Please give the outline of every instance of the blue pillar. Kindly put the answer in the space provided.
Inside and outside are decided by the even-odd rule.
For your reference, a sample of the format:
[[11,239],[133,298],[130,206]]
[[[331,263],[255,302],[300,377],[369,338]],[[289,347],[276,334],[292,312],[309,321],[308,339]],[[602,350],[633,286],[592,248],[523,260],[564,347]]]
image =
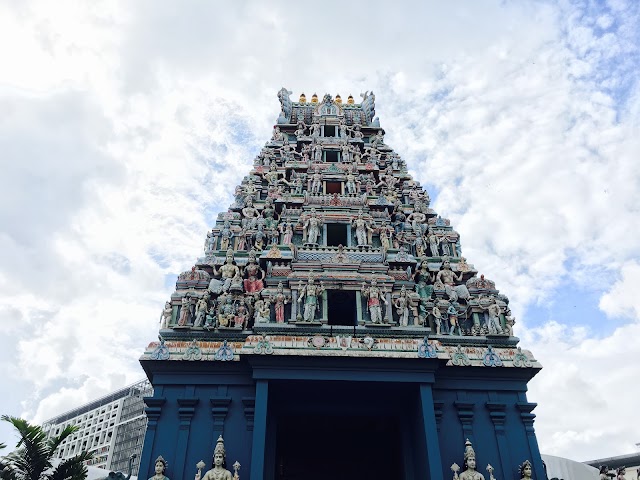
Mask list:
[[189,436],[191,420],[195,412],[195,407],[200,399],[197,398],[178,398],[177,401],[179,406],[178,411],[180,422],[177,445],[176,443],[176,454],[174,468],[174,473],[177,477],[178,472],[184,472],[185,458],[189,441]]
[[462,426],[463,434],[463,441],[467,441],[465,440],[468,439],[475,445],[475,439],[474,441],[473,431],[474,403],[470,402],[462,401],[455,401],[454,404],[458,412],[458,416]]
[[506,409],[506,404],[498,402],[487,402],[486,406],[489,411],[490,417],[494,425],[501,465],[501,472],[496,472],[498,477],[507,478],[517,475],[517,472],[512,471],[513,467],[511,461],[509,451],[509,446],[505,431]]
[[267,430],[268,380],[257,380],[256,386],[255,409],[251,465],[251,469],[250,480],[263,480],[264,476],[266,441]]
[[[538,403],[521,402],[517,402],[516,406],[520,412],[521,419],[524,425],[527,437],[531,456],[530,460],[533,466],[534,478],[545,478],[544,469],[539,448],[535,434],[534,426],[533,426],[536,415],[531,413]],[[520,464],[526,459],[516,459],[516,463]]]
[[151,467],[154,460],[152,456],[157,425],[162,411],[162,407],[166,400],[164,397],[154,398],[145,396],[144,401],[146,405],[145,411],[148,421],[139,468],[139,474],[143,479],[145,475],[149,477],[156,473]]
[[441,457],[433,401],[432,389],[430,384],[420,384],[420,395],[426,445],[428,468],[428,473],[424,476],[432,480],[443,480],[443,474],[441,462]]

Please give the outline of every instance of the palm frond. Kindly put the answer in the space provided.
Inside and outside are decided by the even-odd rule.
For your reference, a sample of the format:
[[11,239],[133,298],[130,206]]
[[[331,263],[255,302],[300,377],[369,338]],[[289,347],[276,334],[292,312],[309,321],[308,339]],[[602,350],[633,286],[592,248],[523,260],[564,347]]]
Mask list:
[[88,474],[88,470],[85,464],[85,462],[93,457],[93,454],[85,451],[69,459],[62,461],[58,466],[54,468],[52,472],[45,475],[46,480],[84,480]]

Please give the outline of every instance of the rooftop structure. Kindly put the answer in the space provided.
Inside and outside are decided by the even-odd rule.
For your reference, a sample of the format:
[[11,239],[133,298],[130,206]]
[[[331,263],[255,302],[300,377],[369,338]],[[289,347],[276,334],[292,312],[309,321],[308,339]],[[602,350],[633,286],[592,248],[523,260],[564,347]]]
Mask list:
[[68,425],[79,427],[78,431],[66,439],[58,449],[56,458],[64,460],[70,458],[84,450],[94,452],[94,457],[87,465],[109,470],[126,472],[130,455],[136,453],[133,466],[133,475],[137,474],[146,426],[143,397],[153,395],[151,384],[146,380],[142,380],[44,422],[43,428],[49,437],[57,435]]
[[[507,297],[463,256],[458,232],[431,208],[429,194],[408,174],[406,163],[385,141],[385,132],[375,114],[375,94],[362,93],[360,103],[327,95],[292,102],[285,88],[277,93],[282,107],[270,140],[254,160],[254,167],[236,189],[234,202],[207,234],[203,254],[191,269],[179,274],[174,292],[163,310],[159,342],[150,343],[140,361],[155,389],[154,397],[147,400],[149,425],[142,462],[142,475],[150,475],[157,454],[169,461],[168,477],[187,477],[206,468],[197,460],[210,458],[211,451],[230,452],[252,479],[317,478],[443,478],[451,471],[462,480],[475,478],[476,456],[489,478],[512,478],[524,469],[542,479],[544,473],[533,428],[535,404],[526,400],[526,383],[542,368],[529,351],[519,348]],[[222,475],[217,465],[209,476]]]

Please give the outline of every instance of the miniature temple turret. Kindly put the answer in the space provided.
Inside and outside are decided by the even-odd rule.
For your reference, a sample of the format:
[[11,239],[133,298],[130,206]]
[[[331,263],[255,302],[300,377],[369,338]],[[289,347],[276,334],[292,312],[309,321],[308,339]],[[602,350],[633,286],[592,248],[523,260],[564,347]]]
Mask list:
[[[241,463],[250,479],[305,478],[313,468],[314,478],[447,478],[450,462],[459,456],[460,439],[466,439],[463,470],[452,464],[454,479],[467,480],[506,478],[545,478],[533,427],[535,403],[527,402],[527,382],[542,368],[530,352],[519,348],[508,298],[462,255],[460,237],[451,224],[432,209],[430,195],[408,173],[406,161],[392,147],[377,115],[374,92],[361,93],[359,104],[350,94],[345,102],[328,94],[291,101],[292,92],[283,87],[276,95],[281,107],[272,131],[235,192],[229,208],[219,214],[205,235],[203,252],[191,268],[178,275],[176,288],[160,313],[160,342],[151,342],[140,360],[154,387],[154,397],[145,399],[149,424],[141,461],[141,472],[153,473],[153,460],[161,452],[172,466],[172,478],[190,478],[197,461],[197,480],[217,480],[233,478],[223,461],[227,447],[237,458],[234,479]],[[520,471],[511,459],[530,458],[530,464]],[[485,476],[476,465],[476,452],[487,464]],[[212,468],[197,460],[210,455],[215,444]]]

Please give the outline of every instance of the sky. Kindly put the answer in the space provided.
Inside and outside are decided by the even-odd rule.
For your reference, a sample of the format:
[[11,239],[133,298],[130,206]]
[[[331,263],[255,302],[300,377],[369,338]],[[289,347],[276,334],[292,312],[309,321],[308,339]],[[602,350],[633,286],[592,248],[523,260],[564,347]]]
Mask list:
[[[0,1],[0,194],[0,374],[3,379],[0,412],[40,422],[144,377],[138,359],[146,345],[157,337],[159,315],[174,286],[176,275],[191,268],[217,215],[232,203],[232,194],[270,134],[280,109],[276,94],[284,85],[295,102],[301,92],[347,96],[373,91],[386,140],[408,164],[411,174],[429,190],[433,208],[460,232],[464,257],[509,297],[516,320],[515,334],[545,367],[529,384],[528,400],[538,402],[536,430],[542,452],[582,460],[633,453],[640,436],[636,427],[640,372],[640,196],[640,3],[635,0],[571,1],[342,2],[200,1]],[[0,425],[0,441],[14,446],[15,437],[7,425]]]

